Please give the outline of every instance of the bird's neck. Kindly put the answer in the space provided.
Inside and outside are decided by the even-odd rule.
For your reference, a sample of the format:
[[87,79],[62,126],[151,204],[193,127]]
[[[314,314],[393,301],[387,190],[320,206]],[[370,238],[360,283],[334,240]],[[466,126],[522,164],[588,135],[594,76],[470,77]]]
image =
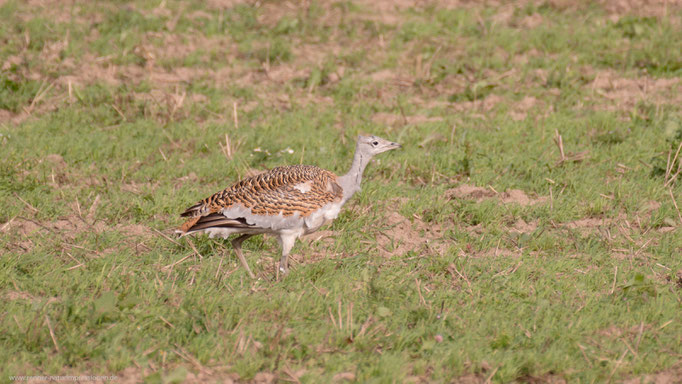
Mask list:
[[366,154],[362,154],[360,150],[356,147],[354,158],[351,167],[347,173],[339,178],[339,183],[343,190],[343,202],[347,201],[355,193],[359,191],[363,173],[371,158],[371,156]]

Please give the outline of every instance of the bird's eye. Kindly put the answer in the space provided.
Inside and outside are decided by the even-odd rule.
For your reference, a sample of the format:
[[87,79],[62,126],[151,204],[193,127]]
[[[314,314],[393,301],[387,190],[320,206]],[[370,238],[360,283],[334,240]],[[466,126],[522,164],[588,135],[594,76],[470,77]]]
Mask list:
[[372,144],[373,146],[377,146],[379,144],[378,141],[373,141]]

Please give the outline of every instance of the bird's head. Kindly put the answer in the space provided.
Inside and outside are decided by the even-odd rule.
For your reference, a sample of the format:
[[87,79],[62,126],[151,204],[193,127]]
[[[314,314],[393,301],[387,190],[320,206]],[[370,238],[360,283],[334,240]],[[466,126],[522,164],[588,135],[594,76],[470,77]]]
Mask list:
[[361,151],[365,154],[371,156],[390,150],[402,147],[401,145],[373,135],[362,135],[358,137],[357,145],[357,149]]

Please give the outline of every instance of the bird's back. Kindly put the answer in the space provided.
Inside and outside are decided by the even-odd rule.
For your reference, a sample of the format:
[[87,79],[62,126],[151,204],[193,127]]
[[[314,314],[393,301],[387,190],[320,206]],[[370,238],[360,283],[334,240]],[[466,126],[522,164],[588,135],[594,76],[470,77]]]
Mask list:
[[192,218],[182,226],[181,231],[186,233],[199,226],[207,227],[207,218],[215,220],[217,214],[228,220],[237,220],[240,224],[259,228],[272,229],[294,226],[300,221],[312,215],[324,206],[341,200],[343,192],[337,181],[337,176],[333,173],[315,166],[300,165],[278,167],[266,172],[250,177],[245,178],[231,186],[202,200],[185,211],[182,216]]

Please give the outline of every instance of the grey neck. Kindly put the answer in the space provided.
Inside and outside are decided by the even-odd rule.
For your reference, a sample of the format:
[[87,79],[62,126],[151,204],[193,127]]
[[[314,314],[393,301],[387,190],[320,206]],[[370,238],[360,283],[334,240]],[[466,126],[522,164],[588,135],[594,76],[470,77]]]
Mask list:
[[360,190],[360,186],[363,172],[371,159],[371,155],[367,154],[364,154],[356,147],[354,158],[350,170],[344,175],[339,178],[339,184],[343,190],[343,202],[347,201],[355,193]]

